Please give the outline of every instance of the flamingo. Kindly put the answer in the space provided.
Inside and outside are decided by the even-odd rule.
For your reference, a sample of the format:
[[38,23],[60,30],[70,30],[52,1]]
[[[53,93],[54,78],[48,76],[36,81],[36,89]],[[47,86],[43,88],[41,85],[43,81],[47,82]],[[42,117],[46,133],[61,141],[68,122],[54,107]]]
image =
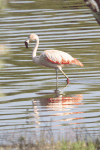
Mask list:
[[100,25],[100,1],[98,0],[83,0],[87,3],[86,4],[91,10],[93,14],[99,25]]
[[28,47],[29,42],[33,41],[35,40],[36,42],[35,47],[33,49],[32,56],[33,62],[39,65],[40,65],[53,68],[56,70],[56,74],[57,86],[58,84],[58,71],[59,69],[62,73],[67,79],[67,84],[69,84],[69,79],[67,75],[63,72],[62,67],[72,64],[77,64],[75,65],[83,66],[83,64],[75,58],[72,57],[72,56],[65,52],[57,50],[51,49],[53,50],[46,50],[41,53],[39,57],[36,56],[36,54],[39,44],[39,39],[38,35],[37,35],[33,33],[32,34],[31,33],[27,39],[26,38],[25,45],[27,49]]

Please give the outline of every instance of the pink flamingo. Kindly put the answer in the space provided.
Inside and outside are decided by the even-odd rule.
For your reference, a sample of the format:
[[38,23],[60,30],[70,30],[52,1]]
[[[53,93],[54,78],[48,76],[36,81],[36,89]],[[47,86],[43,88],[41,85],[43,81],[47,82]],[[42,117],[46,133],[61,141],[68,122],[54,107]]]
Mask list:
[[39,65],[40,65],[53,68],[56,70],[56,74],[57,84],[58,86],[58,71],[59,69],[62,73],[67,79],[67,84],[69,84],[69,79],[65,73],[63,72],[62,67],[65,66],[72,64],[74,64],[78,65],[83,66],[83,64],[75,58],[74,58],[70,55],[68,53],[57,50],[46,50],[41,53],[39,57],[36,56],[36,54],[38,47],[39,43],[39,39],[38,35],[32,33],[26,40],[25,43],[26,48],[28,48],[28,45],[30,41],[36,40],[36,43],[32,53],[32,56],[33,62]]

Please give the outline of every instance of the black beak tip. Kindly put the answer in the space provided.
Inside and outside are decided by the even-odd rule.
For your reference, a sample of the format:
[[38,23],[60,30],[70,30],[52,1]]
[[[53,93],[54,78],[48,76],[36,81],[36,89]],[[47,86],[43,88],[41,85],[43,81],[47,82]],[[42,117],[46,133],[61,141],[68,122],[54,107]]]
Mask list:
[[25,45],[28,50],[28,44],[25,40]]

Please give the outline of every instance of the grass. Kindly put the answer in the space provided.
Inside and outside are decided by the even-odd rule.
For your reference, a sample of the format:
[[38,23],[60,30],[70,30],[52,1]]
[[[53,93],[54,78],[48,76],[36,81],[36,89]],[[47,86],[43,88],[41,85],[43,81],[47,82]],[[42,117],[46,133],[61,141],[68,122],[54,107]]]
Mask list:
[[30,143],[32,142],[26,143],[24,138],[22,136],[19,141],[19,144],[18,145],[6,146],[2,146],[1,145],[0,150],[16,150],[14,149],[19,150],[100,150],[100,140],[98,144],[96,142],[92,142],[91,140],[91,142],[79,141],[71,143],[69,140],[69,142],[64,140],[63,141],[59,141],[56,143],[45,143],[43,139],[43,142],[42,140],[40,141],[36,141],[36,143]]
[[97,148],[93,142],[89,142],[87,143],[83,141],[73,142],[75,143],[67,142],[63,141],[62,143],[61,140],[57,146],[57,150],[96,150]]
[[[3,138],[3,140],[7,141],[5,143],[7,144],[4,144],[0,145],[0,150],[100,150],[100,137],[95,137],[94,135],[94,139],[90,137],[87,133],[85,136],[81,133],[81,137],[83,137],[89,136],[86,139],[80,139],[80,135],[76,135],[76,139],[74,141],[68,140],[64,137],[63,138],[61,132],[58,137],[57,135],[57,139],[55,139],[54,135],[51,129],[49,130],[41,130],[39,134],[37,136],[37,133],[33,131],[29,132],[30,131],[19,132],[9,134],[11,135],[9,136],[5,135]],[[16,134],[16,133],[17,133],[17,137]]]

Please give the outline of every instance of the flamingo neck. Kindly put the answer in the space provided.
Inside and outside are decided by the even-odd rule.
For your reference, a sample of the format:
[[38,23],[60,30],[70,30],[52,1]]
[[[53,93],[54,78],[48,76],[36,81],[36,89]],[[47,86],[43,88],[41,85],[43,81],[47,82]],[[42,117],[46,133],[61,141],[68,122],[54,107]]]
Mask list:
[[37,37],[36,42],[36,43],[33,49],[32,56],[33,61],[36,63],[38,63],[38,57],[37,59],[36,54],[38,47],[39,43],[39,39]]

